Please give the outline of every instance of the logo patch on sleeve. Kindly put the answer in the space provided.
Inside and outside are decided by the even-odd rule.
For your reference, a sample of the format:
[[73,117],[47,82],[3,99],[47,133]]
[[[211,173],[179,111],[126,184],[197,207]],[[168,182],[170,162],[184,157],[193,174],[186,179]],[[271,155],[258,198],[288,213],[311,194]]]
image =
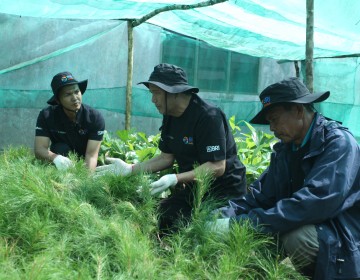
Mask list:
[[216,146],[208,146],[207,145],[206,150],[208,153],[216,151],[220,151],[220,146],[218,145],[214,145]]
[[193,145],[194,144],[193,141],[193,137],[189,136],[190,137],[184,136],[183,139],[183,143],[187,145]]

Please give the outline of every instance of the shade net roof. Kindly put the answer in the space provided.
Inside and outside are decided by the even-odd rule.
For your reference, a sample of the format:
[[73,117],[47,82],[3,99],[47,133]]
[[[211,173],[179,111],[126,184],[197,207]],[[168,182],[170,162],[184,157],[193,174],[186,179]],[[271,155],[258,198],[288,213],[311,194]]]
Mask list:
[[[184,68],[188,75],[189,83],[200,88],[200,94],[206,99],[220,106],[229,117],[235,115],[238,120],[250,120],[261,107],[257,96],[264,87],[283,78],[295,75],[294,60],[305,59],[306,29],[306,0],[241,0],[225,2],[206,7],[187,10],[173,10],[160,13],[134,28],[134,62],[132,88],[132,104],[131,115],[148,120],[161,117],[152,103],[146,87],[136,83],[146,80],[156,64],[163,62],[176,64]],[[89,79],[88,88],[84,97],[84,102],[98,109],[124,114],[126,110],[127,66],[128,51],[127,20],[137,21],[157,9],[180,4],[187,5],[198,4],[205,1],[131,0],[15,0],[0,0],[0,98],[1,118],[7,119],[7,114],[17,113],[16,125],[24,123],[27,119],[36,117],[40,109],[46,106],[46,100],[52,96],[50,81],[53,75],[64,70],[70,71],[79,79]],[[357,55],[360,51],[360,0],[314,0],[315,31],[314,38],[314,92],[331,91],[330,98],[319,104],[317,109],[326,116],[340,121],[351,130],[360,143],[360,59]],[[303,60],[300,64],[300,75],[304,77],[305,68]],[[2,130],[13,129],[14,125],[10,124]],[[107,124],[111,125],[116,121],[110,120]]]
[[[289,60],[301,60],[305,58],[306,27],[306,0],[232,0],[205,7],[185,10],[173,10],[160,13],[151,18],[147,22],[184,35],[200,39],[214,46],[253,56]],[[0,13],[23,16],[43,18],[72,19],[105,19],[138,20],[157,9],[179,4],[188,5],[198,4],[207,1],[191,0],[176,1],[164,0],[39,0],[34,1],[26,0],[1,0],[0,5]],[[324,1],[314,0],[314,57],[329,57],[360,54],[360,0],[330,0]]]

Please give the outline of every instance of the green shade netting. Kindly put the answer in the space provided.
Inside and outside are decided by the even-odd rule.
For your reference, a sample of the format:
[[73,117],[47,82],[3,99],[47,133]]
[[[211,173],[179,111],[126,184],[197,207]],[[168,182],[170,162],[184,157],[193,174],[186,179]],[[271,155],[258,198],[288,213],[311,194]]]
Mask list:
[[[161,117],[151,102],[151,97],[146,88],[136,83],[146,80],[156,64],[163,62],[178,64],[187,71],[190,83],[200,88],[200,94],[206,99],[219,105],[229,117],[235,115],[238,120],[250,120],[261,107],[257,97],[259,93],[265,86],[282,78],[294,75],[292,63],[282,72],[277,72],[281,67],[264,66],[265,58],[288,60],[304,59],[305,50],[305,0],[229,1],[209,7],[184,11],[179,10],[162,13],[149,20],[149,24],[142,24],[134,28],[134,65],[132,95],[132,115],[157,118]],[[123,19],[138,19],[157,8],[172,4],[194,4],[202,1],[51,1],[47,0],[29,1],[22,0],[16,1],[1,0],[0,5],[0,43],[0,108],[27,108],[40,109],[46,106],[46,101],[51,95],[50,82],[53,75],[64,70],[70,71],[79,79],[89,79],[89,85],[83,101],[96,108],[125,113],[125,95],[127,72],[127,23]],[[342,58],[323,58],[314,60],[314,91],[331,90],[331,97],[317,107],[326,116],[342,122],[360,139],[359,65],[358,57]],[[330,1],[315,1],[315,46],[314,53],[316,57],[333,56],[360,53],[359,19],[360,1]]]
[[[254,56],[294,60],[304,59],[305,55],[306,23],[306,0],[233,0],[202,8],[187,10],[176,10],[161,13],[150,19],[147,22],[187,36],[200,39],[214,46]],[[39,0],[35,1],[21,0],[1,0],[0,5],[0,12],[6,14],[28,16],[39,18],[80,19],[107,19],[138,19],[157,9],[176,4],[197,4],[205,1],[127,0],[105,0],[101,1],[93,0],[73,0],[69,1]],[[315,44],[314,57],[324,57],[360,53],[360,26],[359,22],[360,0],[338,0],[318,1],[314,0],[315,29],[314,40]]]

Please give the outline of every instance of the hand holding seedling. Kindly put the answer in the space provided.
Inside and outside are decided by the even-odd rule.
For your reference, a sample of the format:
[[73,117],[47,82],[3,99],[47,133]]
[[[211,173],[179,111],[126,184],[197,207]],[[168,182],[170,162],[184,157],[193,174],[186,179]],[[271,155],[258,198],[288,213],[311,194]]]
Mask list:
[[74,163],[68,158],[61,155],[57,155],[54,159],[53,162],[55,165],[57,169],[61,170],[65,170],[69,168],[70,167],[74,166]]
[[176,174],[169,174],[162,176],[160,179],[150,184],[151,189],[150,190],[152,195],[154,195],[162,192],[166,190],[171,187],[175,186],[177,184],[178,180]]
[[122,160],[118,158],[113,158],[107,157],[105,161],[111,163],[108,165],[100,166],[96,167],[96,174],[100,176],[105,174],[108,173],[112,173],[116,175],[125,176],[129,175],[132,171],[132,165],[127,163]]

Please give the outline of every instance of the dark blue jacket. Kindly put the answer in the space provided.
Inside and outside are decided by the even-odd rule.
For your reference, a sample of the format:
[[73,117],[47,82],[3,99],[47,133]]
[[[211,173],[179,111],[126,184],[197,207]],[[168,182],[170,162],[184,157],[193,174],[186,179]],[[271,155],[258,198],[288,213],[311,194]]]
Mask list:
[[246,214],[255,225],[261,225],[260,229],[265,233],[278,233],[282,234],[308,224],[316,225],[320,247],[317,259],[315,279],[348,279],[360,277],[360,147],[350,132],[339,124],[332,121],[328,121],[322,116],[317,114],[311,138],[310,150],[304,157],[301,164],[305,175],[303,187],[292,194],[289,176],[289,167],[287,157],[291,148],[290,144],[276,143],[269,167],[250,187],[250,192],[242,199],[230,203],[236,215]]

